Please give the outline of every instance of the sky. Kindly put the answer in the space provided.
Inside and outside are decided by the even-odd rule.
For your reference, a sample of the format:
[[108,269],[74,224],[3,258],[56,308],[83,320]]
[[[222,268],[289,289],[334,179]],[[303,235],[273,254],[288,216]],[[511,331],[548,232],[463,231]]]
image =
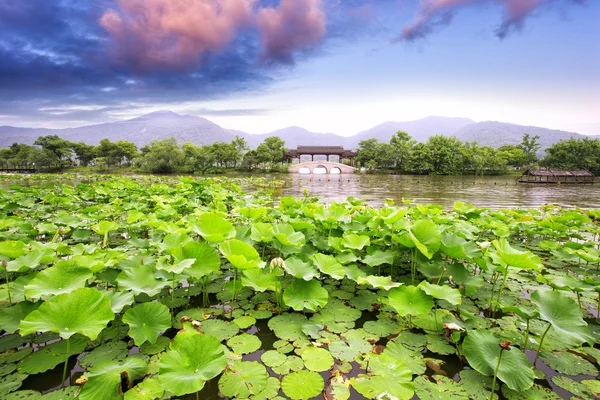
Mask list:
[[594,0],[54,0],[0,0],[0,125],[59,128],[117,121],[164,109],[207,118],[223,127],[261,134],[289,126],[300,126],[312,131],[351,135],[387,121],[410,121],[434,115],[509,122],[600,135],[600,1]]

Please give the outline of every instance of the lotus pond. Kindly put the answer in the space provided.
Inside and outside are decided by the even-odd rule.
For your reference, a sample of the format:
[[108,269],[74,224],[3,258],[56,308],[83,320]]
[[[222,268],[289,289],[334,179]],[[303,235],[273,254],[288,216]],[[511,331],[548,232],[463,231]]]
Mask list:
[[600,210],[567,210],[551,205],[526,210],[491,210],[456,202],[451,210],[438,206],[407,203],[374,208],[353,197],[326,205],[312,196],[271,198],[271,190],[279,184],[258,179],[120,178],[98,176],[80,177],[33,177],[24,184],[13,177],[2,177],[0,200],[0,398],[5,399],[258,399],[497,399],[599,399],[600,327],[597,310],[600,303]]

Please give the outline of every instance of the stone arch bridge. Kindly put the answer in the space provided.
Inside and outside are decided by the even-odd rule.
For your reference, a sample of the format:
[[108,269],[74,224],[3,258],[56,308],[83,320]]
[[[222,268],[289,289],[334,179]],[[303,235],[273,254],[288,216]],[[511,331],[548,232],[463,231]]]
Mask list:
[[327,174],[353,174],[357,168],[343,164],[335,162],[323,161],[310,161],[308,162],[304,162],[292,165],[288,170],[291,173],[305,173],[310,174],[314,173],[314,169],[320,167],[325,169]]

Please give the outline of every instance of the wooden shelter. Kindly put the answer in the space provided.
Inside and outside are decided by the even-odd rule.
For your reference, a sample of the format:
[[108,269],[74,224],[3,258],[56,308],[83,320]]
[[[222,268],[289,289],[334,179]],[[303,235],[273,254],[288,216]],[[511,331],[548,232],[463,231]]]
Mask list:
[[594,184],[594,176],[590,171],[584,170],[564,170],[542,169],[530,169],[532,168],[526,170],[518,180],[519,183],[550,184]]
[[341,146],[297,146],[298,149],[286,151],[285,156],[289,159],[296,159],[300,160],[301,155],[311,155],[311,161],[314,161],[314,155],[324,155],[327,157],[327,161],[329,161],[329,156],[334,155],[339,156],[340,164],[344,159],[348,159],[350,161],[350,165],[354,165],[354,159],[359,153],[348,150],[346,150]]

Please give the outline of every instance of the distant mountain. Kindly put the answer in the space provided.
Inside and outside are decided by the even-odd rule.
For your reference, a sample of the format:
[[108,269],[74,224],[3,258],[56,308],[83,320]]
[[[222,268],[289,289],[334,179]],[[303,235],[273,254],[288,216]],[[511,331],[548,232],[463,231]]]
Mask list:
[[128,120],[66,129],[24,128],[5,126],[0,126],[0,148],[8,147],[14,142],[32,144],[38,136],[57,135],[66,140],[91,144],[98,144],[101,139],[107,138],[111,141],[128,140],[141,147],[155,140],[175,137],[179,144],[190,142],[199,146],[219,142],[230,142],[237,136],[244,137],[251,148],[255,148],[269,136],[278,136],[284,140],[287,148],[294,148],[300,145],[338,145],[350,149],[357,148],[359,141],[372,138],[387,142],[399,130],[407,131],[417,141],[423,142],[435,134],[455,136],[464,141],[475,141],[482,145],[488,145],[496,148],[506,144],[519,144],[524,134],[539,135],[542,148],[538,154],[542,155],[545,148],[562,139],[587,137],[576,133],[490,121],[477,123],[471,119],[433,116],[414,121],[400,122],[387,122],[348,137],[339,136],[334,134],[312,132],[303,128],[294,126],[263,134],[249,134],[242,131],[224,128],[204,118],[187,115],[182,115],[169,111],[158,111]]
[[523,137],[526,133],[532,136],[538,135],[540,137],[539,142],[541,146],[537,156],[543,156],[546,148],[562,140],[567,140],[571,138],[582,139],[586,137],[593,138],[598,137],[583,135],[576,133],[530,126],[526,126],[500,122],[492,121],[486,121],[465,126],[455,132],[454,136],[463,141],[477,142],[481,146],[490,146],[496,148],[509,144],[517,145],[521,142]]
[[375,138],[381,141],[388,142],[395,133],[399,130],[406,131],[414,139],[420,142],[425,142],[431,135],[440,134],[448,136],[453,135],[456,131],[464,127],[475,123],[475,121],[465,118],[454,118],[434,116],[430,116],[416,121],[400,122],[386,122],[364,131],[358,133],[350,138],[349,143],[353,148],[358,146],[359,142],[366,139]]
[[14,142],[32,144],[38,136],[57,135],[63,139],[76,142],[84,142],[90,144],[98,144],[102,138],[107,138],[111,141],[128,140],[139,146],[146,145],[152,141],[175,137],[180,144],[190,142],[199,145],[211,144],[218,141],[223,142],[229,142],[235,138],[234,134],[204,118],[186,115],[182,115],[169,111],[158,111],[129,120],[64,129],[48,129],[0,127],[0,148],[9,146]]

